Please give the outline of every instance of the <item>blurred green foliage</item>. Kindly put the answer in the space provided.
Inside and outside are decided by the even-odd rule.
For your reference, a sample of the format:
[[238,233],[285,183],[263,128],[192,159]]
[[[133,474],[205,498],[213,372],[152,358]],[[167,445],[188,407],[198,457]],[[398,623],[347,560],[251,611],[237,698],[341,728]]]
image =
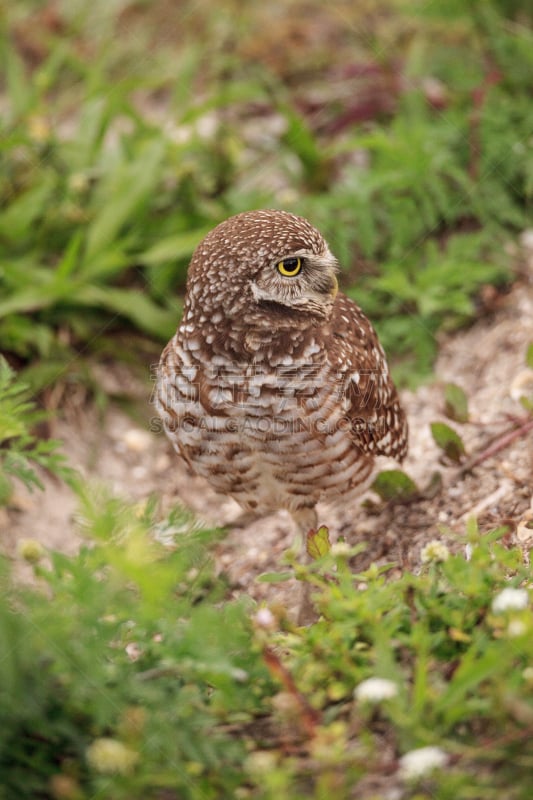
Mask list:
[[[34,567],[39,582],[34,590],[10,590],[3,575],[0,619],[1,665],[0,798],[69,797],[162,797],[169,788],[173,797],[229,797],[239,780],[239,764],[245,754],[243,742],[223,732],[223,723],[247,719],[261,707],[261,695],[271,681],[250,645],[250,626],[241,603],[216,607],[223,585],[213,582],[207,545],[214,533],[197,529],[185,511],[175,508],[164,522],[154,522],[154,503],[142,509],[131,508],[94,487],[80,490],[80,520],[88,542],[74,559],[55,553]],[[106,748],[88,764],[88,748],[95,740],[117,739],[128,751],[143,752],[137,769],[130,770],[123,750]],[[62,785],[74,785],[73,795],[59,793]]]
[[[264,800],[337,797],[374,797],[400,791],[406,797],[469,800],[475,797],[525,799],[530,797],[533,754],[531,747],[532,701],[533,616],[527,590],[518,587],[531,578],[521,552],[500,544],[504,529],[481,536],[471,520],[465,538],[472,556],[452,555],[442,542],[428,544],[422,553],[423,570],[394,577],[390,564],[354,575],[349,558],[359,550],[342,543],[321,549],[322,556],[309,567],[292,564],[302,579],[310,581],[323,618],[310,628],[295,628],[281,608],[253,612],[249,602],[226,600],[224,580],[213,576],[208,547],[217,534],[196,527],[184,511],[176,507],[162,520],[152,502],[143,507],[129,506],[95,487],[79,487],[79,518],[86,541],[77,556],[38,552],[26,541],[20,553],[34,564],[35,583],[31,588],[14,585],[3,570],[0,598],[0,798],[29,798],[200,800],[207,798],[252,797]],[[446,769],[411,781],[404,779],[401,755],[429,744],[445,753]],[[360,687],[369,677],[387,681],[390,692],[365,700]]]
[[326,234],[346,271],[344,285],[375,321],[388,350],[402,356],[402,377],[413,381],[431,369],[437,331],[463,323],[478,313],[475,298],[483,284],[503,282],[511,276],[503,245],[529,222],[533,187],[533,37],[528,4],[495,2],[393,3],[385,0],[368,8],[341,1],[335,15],[317,4],[315,15],[303,15],[300,2],[261,11],[253,2],[223,4],[214,15],[209,3],[180,2],[179,7],[123,1],[114,4],[19,3],[5,9],[0,48],[4,79],[1,89],[5,110],[0,123],[0,346],[19,360],[69,358],[128,325],[156,340],[166,340],[177,324],[188,258],[206,231],[229,214],[257,206],[285,207],[309,216]]
[[36,409],[34,402],[30,398],[29,388],[17,380],[4,358],[0,356],[0,508],[8,504],[13,488],[13,479],[21,480],[28,488],[44,488],[37,471],[44,468],[67,480],[73,479],[73,471],[66,465],[64,457],[58,451],[59,441],[40,439],[35,433],[36,426],[45,420],[46,414]]

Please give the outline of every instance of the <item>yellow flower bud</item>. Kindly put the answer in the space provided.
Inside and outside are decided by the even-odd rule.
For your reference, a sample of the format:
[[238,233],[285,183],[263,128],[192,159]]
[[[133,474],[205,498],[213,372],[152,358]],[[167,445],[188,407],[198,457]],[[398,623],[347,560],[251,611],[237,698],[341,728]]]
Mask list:
[[25,560],[31,564],[37,564],[42,559],[45,554],[45,549],[39,541],[34,539],[22,539],[18,544],[18,554]]

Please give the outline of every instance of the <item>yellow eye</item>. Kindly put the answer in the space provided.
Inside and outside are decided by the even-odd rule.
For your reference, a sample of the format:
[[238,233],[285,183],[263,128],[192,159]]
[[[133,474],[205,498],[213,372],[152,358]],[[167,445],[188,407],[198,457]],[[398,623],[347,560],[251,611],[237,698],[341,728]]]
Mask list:
[[294,277],[301,271],[302,265],[301,259],[297,257],[291,257],[285,259],[281,261],[277,264],[277,268],[281,275],[288,277]]

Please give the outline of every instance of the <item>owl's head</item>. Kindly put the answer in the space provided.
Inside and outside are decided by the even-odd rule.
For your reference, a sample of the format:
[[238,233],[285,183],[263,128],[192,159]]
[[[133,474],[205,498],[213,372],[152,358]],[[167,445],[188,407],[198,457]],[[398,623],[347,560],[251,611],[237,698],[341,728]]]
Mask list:
[[197,247],[190,264],[187,287],[187,302],[189,307],[211,316],[222,314],[227,321],[243,321],[249,326],[264,325],[266,320],[285,328],[297,320],[304,324],[307,317],[310,323],[329,318],[338,287],[336,276],[338,264],[320,233],[305,219],[284,211],[272,210],[259,210],[239,214],[230,218],[213,229]]

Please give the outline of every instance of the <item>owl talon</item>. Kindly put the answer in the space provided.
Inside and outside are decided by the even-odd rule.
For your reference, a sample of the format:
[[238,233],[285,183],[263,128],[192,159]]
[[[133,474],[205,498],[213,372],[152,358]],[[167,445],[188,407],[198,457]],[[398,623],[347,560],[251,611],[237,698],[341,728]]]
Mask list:
[[263,518],[265,516],[253,511],[244,511],[235,518],[235,519],[228,523],[228,527],[235,529],[243,529],[256,522]]

